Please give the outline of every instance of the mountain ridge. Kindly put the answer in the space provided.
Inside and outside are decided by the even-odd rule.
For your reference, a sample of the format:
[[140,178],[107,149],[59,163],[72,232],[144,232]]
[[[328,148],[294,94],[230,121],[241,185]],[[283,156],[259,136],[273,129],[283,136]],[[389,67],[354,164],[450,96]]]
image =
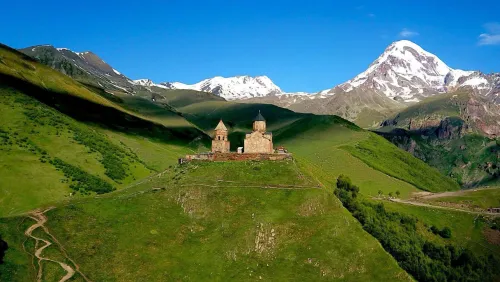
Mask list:
[[[156,83],[149,79],[132,80],[123,75],[90,51],[82,52],[74,52],[66,48],[57,48],[45,45],[26,48],[21,51],[73,77],[84,77],[90,73],[99,78],[97,86],[113,91],[121,91],[131,95],[141,94],[147,98],[154,99],[160,89],[166,90],[183,89],[207,92],[225,99],[248,103],[268,103],[300,112],[320,114],[335,114],[366,127],[376,126],[378,122],[382,121],[401,109],[429,97],[463,89],[486,98],[488,102],[500,104],[500,73],[485,74],[479,71],[468,71],[451,68],[435,55],[425,50],[417,44],[407,40],[392,42],[384,51],[367,69],[351,79],[332,88],[312,94],[303,92],[286,93],[267,76],[251,76],[245,75],[230,77],[218,76],[206,79],[194,84],[187,84],[180,82],[168,82]],[[43,49],[51,49],[45,52],[58,52],[50,62],[44,55]],[[59,57],[64,57],[66,61],[60,62]],[[72,68],[68,64],[77,66]]]

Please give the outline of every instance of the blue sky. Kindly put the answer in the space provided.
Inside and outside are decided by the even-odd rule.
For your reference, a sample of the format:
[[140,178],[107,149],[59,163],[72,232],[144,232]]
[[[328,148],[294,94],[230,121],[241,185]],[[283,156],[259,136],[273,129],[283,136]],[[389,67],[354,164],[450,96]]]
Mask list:
[[3,14],[0,18],[0,42],[16,48],[45,44],[69,48],[75,51],[93,51],[116,69],[133,79],[149,78],[156,82],[173,81],[192,83],[214,76],[267,75],[286,92],[304,91],[314,92],[332,87],[353,77],[364,70],[391,42],[401,39],[409,39],[438,56],[451,67],[486,72],[500,72],[500,1],[449,1],[347,1],[279,1],[263,0],[240,1],[77,1],[37,1],[27,0],[2,3]]

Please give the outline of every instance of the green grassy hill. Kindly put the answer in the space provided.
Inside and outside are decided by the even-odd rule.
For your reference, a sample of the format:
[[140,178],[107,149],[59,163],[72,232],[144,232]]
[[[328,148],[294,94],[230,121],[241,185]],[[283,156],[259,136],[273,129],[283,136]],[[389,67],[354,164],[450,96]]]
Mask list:
[[[179,115],[167,109],[161,109],[161,117],[131,108],[125,108],[91,91],[83,85],[5,46],[0,46],[0,179],[0,216],[15,215],[69,197],[79,197],[97,193],[106,193],[126,186],[174,163],[179,156],[194,150],[206,143],[206,135]],[[159,149],[164,155],[161,160],[153,156]],[[142,146],[135,146],[140,141]]]
[[382,138],[359,128],[355,125],[335,116],[312,116],[299,120],[276,132],[275,143],[285,145],[292,152],[296,158],[309,164],[317,170],[321,170],[331,175],[326,176],[332,185],[340,174],[348,174],[358,181],[362,179],[366,181],[365,185],[360,185],[361,192],[375,196],[379,190],[385,193],[394,192],[398,189],[404,196],[419,189],[433,191],[458,190],[458,185],[421,161],[400,150]]
[[[313,177],[300,171],[292,161],[277,162],[195,163],[170,169],[160,177],[135,187],[105,195],[97,199],[70,202],[47,213],[49,230],[56,236],[70,257],[75,260],[84,274],[93,281],[108,281],[120,277],[120,281],[205,280],[280,280],[299,281],[325,279],[410,281],[409,277],[379,245],[376,240],[369,236],[343,208],[333,194],[321,188]],[[16,273],[33,273],[28,257],[22,253],[22,241],[13,237],[6,237],[11,244],[6,259],[18,258],[14,264],[11,260],[0,268],[2,277],[11,281],[25,281],[28,275],[18,277]],[[20,219],[0,219],[0,232],[18,225],[21,231],[34,222]],[[56,246],[51,246],[43,252],[56,258],[60,256]],[[58,269],[45,268],[45,276],[57,276]],[[26,245],[29,252],[34,250],[30,239]]]

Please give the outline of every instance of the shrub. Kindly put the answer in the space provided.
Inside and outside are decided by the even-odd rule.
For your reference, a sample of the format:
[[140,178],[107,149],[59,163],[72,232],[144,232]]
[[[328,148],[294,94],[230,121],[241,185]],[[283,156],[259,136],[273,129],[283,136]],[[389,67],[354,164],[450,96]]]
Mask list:
[[439,233],[439,235],[443,238],[451,238],[451,229],[448,227],[444,227]]
[[449,227],[445,227],[441,230],[435,226],[431,226],[430,230],[433,234],[441,236],[443,238],[447,238],[445,239],[451,238],[451,229]]

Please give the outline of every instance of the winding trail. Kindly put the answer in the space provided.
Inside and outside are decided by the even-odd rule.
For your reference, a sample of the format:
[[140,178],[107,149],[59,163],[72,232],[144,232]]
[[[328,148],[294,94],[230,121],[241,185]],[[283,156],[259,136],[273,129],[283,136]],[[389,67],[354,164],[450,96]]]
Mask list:
[[[80,272],[79,267],[74,261],[69,258],[66,252],[61,245],[56,239],[49,231],[45,225],[48,219],[45,214],[48,210],[49,211],[55,208],[51,207],[44,210],[36,210],[29,213],[28,217],[34,220],[36,222],[28,228],[24,233],[26,237],[31,238],[35,240],[35,247],[34,256],[37,260],[38,269],[37,274],[37,281],[40,282],[42,281],[43,271],[43,266],[42,262],[47,261],[55,263],[59,265],[66,273],[58,282],[63,282],[67,281],[72,278],[77,271],[87,282],[91,282],[84,274]],[[42,256],[43,250],[47,248],[53,244],[53,243],[45,239],[37,237],[32,234],[37,228],[41,228],[45,234],[52,238],[59,248],[59,249],[66,259],[68,259],[74,265],[75,269],[71,266],[63,262],[48,258]]]

